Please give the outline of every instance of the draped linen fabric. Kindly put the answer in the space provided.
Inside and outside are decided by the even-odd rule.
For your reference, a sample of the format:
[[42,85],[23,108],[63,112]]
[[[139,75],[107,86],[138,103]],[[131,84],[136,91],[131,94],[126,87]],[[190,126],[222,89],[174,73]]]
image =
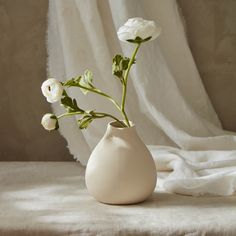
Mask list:
[[[142,45],[137,56],[137,63],[133,66],[129,80],[126,109],[130,120],[134,122],[141,137],[152,153],[159,172],[164,171],[170,171],[160,177],[162,185],[167,191],[192,195],[197,195],[206,193],[220,195],[229,195],[234,193],[236,188],[236,137],[234,133],[223,130],[217,115],[214,110],[203,85],[188,45],[182,18],[175,0],[109,0],[100,1],[96,0],[49,0],[48,42],[48,75],[62,81],[83,73],[88,68],[94,72],[94,82],[97,87],[120,100],[122,89],[119,81],[112,77],[111,70],[112,57],[117,53],[122,53],[127,56],[131,56],[134,45],[118,41],[116,31],[131,17],[140,17],[156,21],[162,28],[162,34],[158,39]],[[60,132],[66,138],[71,154],[85,166],[91,151],[105,132],[107,120],[101,120],[93,122],[88,129],[82,131],[78,129],[76,117],[60,120]],[[113,104],[102,97],[89,93],[85,96],[77,89],[71,88],[68,93],[78,100],[79,105],[83,108],[112,113],[119,116]],[[54,113],[62,113],[63,109],[57,104],[53,104]]]

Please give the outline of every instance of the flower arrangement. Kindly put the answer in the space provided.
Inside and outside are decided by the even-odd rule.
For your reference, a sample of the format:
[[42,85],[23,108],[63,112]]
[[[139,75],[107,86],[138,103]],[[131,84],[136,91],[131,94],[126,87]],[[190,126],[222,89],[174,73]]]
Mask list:
[[[66,113],[57,116],[54,114],[48,113],[43,116],[41,123],[44,128],[49,131],[58,129],[59,125],[58,120],[64,117],[76,115],[80,115],[78,121],[79,129],[86,129],[92,121],[107,117],[117,121],[121,127],[129,127],[130,123],[125,108],[127,90],[127,83],[131,67],[135,64],[137,53],[142,43],[156,39],[161,34],[161,27],[156,26],[155,22],[142,19],[143,18],[131,18],[121,27],[119,29],[117,33],[118,37],[121,41],[128,42],[136,45],[131,58],[125,57],[118,54],[113,58],[112,73],[117,79],[119,79],[122,85],[122,95],[120,103],[112,98],[110,95],[97,88],[93,83],[93,76],[92,71],[86,70],[83,75],[77,76],[64,82],[61,82],[53,78],[50,78],[43,82],[41,89],[43,94],[49,103],[54,103],[60,101],[62,106],[66,108]],[[77,101],[69,96],[65,89],[71,87],[78,87],[85,95],[89,92],[95,93],[108,99],[112,102],[122,115],[123,121],[113,115],[103,112],[99,112],[95,110],[85,110],[78,106]]]

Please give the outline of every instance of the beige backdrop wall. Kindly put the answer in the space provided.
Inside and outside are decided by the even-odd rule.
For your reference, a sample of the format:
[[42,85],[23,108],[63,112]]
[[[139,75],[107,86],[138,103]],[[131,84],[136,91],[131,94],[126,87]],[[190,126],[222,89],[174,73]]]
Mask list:
[[0,79],[1,85],[0,108],[0,160],[21,160],[32,161],[37,160],[41,161],[46,160],[73,160],[69,154],[64,140],[57,132],[50,134],[43,129],[40,124],[41,117],[43,113],[50,111],[50,107],[42,96],[40,89],[41,83],[46,77],[46,56],[45,37],[46,29],[48,4],[47,0],[0,0]]
[[185,19],[190,47],[207,91],[213,104],[215,109],[219,116],[225,129],[236,131],[236,13],[236,0],[178,0],[179,5],[182,10],[183,15]]
[[[41,117],[43,113],[50,111],[50,108],[41,94],[40,87],[42,82],[46,77],[46,46],[45,42],[48,4],[47,0],[0,0],[0,79],[1,85],[0,108],[0,160],[25,160],[34,161],[53,160],[57,161],[66,160],[73,160],[68,151],[64,139],[56,132],[49,135],[40,125]],[[186,23],[190,46],[207,91],[220,118],[225,128],[236,131],[236,48],[236,1],[232,0],[178,0],[180,6],[182,10]]]

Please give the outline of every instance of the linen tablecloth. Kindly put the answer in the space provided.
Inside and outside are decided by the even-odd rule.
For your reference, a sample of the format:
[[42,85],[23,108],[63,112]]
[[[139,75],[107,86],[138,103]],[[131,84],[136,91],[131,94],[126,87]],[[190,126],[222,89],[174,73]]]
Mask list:
[[136,205],[116,206],[103,204],[95,201],[88,193],[85,187],[84,178],[84,168],[79,163],[71,162],[0,162],[0,235],[12,235],[16,236],[27,235],[38,235],[42,236],[49,235],[99,235],[103,236],[122,235],[185,235],[193,236],[204,235],[236,235],[236,196],[226,197],[193,197],[171,194],[161,191],[157,189],[147,201]]

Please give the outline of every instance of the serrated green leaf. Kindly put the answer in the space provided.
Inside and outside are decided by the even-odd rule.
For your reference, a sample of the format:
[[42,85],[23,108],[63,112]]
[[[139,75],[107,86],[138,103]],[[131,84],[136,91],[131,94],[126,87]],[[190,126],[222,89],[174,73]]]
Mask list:
[[121,64],[122,70],[126,70],[128,67],[128,66],[130,59],[126,57],[122,59],[124,60],[121,61]]
[[118,65],[121,61],[123,58],[123,56],[119,54],[118,54],[114,56],[113,61],[114,62]]
[[113,59],[112,70],[113,75],[114,75],[120,78],[123,74],[122,67],[121,69],[121,64],[123,57],[121,55],[117,54]]
[[[119,78],[123,84],[123,80],[124,74],[128,67],[130,60],[130,58],[126,57],[122,57],[124,56],[117,54],[119,55],[116,55],[113,59],[112,70],[112,74]],[[134,61],[133,64],[135,63]]]
[[121,70],[116,70],[118,71],[113,71],[113,75],[118,76],[116,77],[121,78],[123,74],[123,71]]
[[[79,83],[81,86],[91,89],[95,88],[94,87],[92,83],[93,81],[93,75],[91,71],[87,70],[84,73],[84,75],[82,75],[80,80]],[[86,95],[89,91],[89,90],[82,88],[80,88],[82,92]]]
[[72,100],[72,98],[68,96],[66,96],[61,99],[61,103],[67,110],[67,112],[81,112],[81,114],[85,111],[83,110],[80,108],[79,108],[75,99]]

